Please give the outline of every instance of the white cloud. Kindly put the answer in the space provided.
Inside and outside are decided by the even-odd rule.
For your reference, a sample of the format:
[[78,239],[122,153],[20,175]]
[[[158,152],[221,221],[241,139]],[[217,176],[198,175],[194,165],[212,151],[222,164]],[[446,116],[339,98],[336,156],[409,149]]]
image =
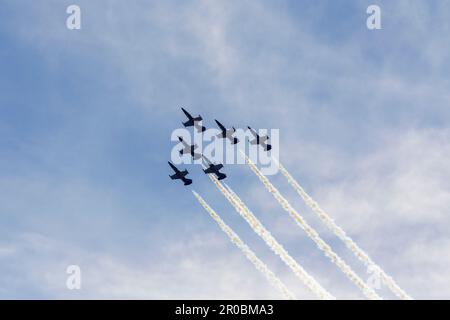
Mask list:
[[[81,5],[84,19],[81,33],[69,33],[64,29],[62,12],[56,2],[36,5],[29,21],[20,20],[14,28],[30,47],[38,49],[50,69],[56,72],[64,67],[59,57],[68,52],[93,57],[119,73],[125,85],[119,90],[132,101],[125,111],[142,116],[134,102],[143,107],[150,126],[160,119],[166,121],[178,104],[188,105],[211,116],[220,113],[245,126],[249,121],[281,127],[281,158],[296,176],[303,177],[315,198],[401,285],[415,297],[441,297],[450,295],[445,285],[450,278],[446,255],[449,249],[445,228],[450,224],[448,217],[450,173],[448,163],[450,151],[448,130],[423,130],[428,123],[444,122],[449,113],[448,76],[445,72],[449,53],[447,33],[427,27],[434,18],[425,4],[398,1],[384,8],[383,37],[376,39],[357,29],[343,45],[330,44],[317,37],[309,23],[267,3],[244,2],[234,5],[224,2],[199,1],[182,5],[178,2],[146,5],[118,2],[107,7],[100,3],[86,2]],[[142,253],[144,262],[136,263],[113,253],[99,253],[98,248],[87,250],[85,244],[58,243],[61,239],[35,237],[0,246],[0,257],[17,257],[18,273],[15,279],[31,274],[24,287],[41,288],[44,295],[53,297],[136,298],[277,298],[276,293],[237,251],[222,249],[232,247],[221,235],[215,232],[186,243],[166,240],[162,235],[152,241],[162,243],[164,254]],[[99,191],[89,179],[80,183],[56,183],[57,178],[39,175],[37,181],[31,182],[28,176],[4,179],[0,187],[4,191],[2,208],[10,216],[15,212],[30,217],[30,203],[42,213],[21,224],[29,226],[38,220],[40,228],[64,229],[67,216],[78,211],[103,212],[101,216],[72,221],[86,228],[93,242],[95,232],[117,235],[130,217],[126,209],[118,210],[117,194]],[[320,276],[320,282],[328,286],[339,296],[355,296],[354,288],[347,289],[312,252],[303,242],[296,242],[296,230],[286,230],[290,225],[282,214],[276,212],[277,216],[269,220],[276,233],[284,237]],[[85,265],[85,289],[78,295],[65,289],[65,265],[74,259]],[[265,207],[260,202],[268,196],[260,185],[253,185],[249,192],[250,206],[260,209],[266,218],[278,208],[272,201]],[[30,149],[32,155],[45,153],[51,165],[67,144],[66,138],[60,143],[46,145],[40,150]],[[90,122],[87,140],[98,133],[97,129],[106,109],[91,109],[88,115]],[[366,45],[372,41],[378,43],[382,56],[375,62],[367,57],[367,52],[376,48]],[[436,10],[444,31],[448,29],[447,16],[445,7]],[[162,196],[158,186],[153,188],[152,200]],[[31,253],[44,250],[49,255],[41,259]],[[101,231],[102,219],[112,224]],[[42,201],[49,194],[57,201]],[[103,199],[108,205],[98,205],[97,199]],[[61,215],[55,215],[59,204],[63,211]],[[290,279],[284,270],[281,276]]]
[[[363,157],[340,163],[350,174],[345,178],[323,184],[313,192],[314,197],[327,212],[354,238],[366,249],[376,262],[383,266],[414,296],[421,298],[434,298],[450,295],[450,291],[442,285],[442,280],[450,281],[450,272],[444,267],[448,265],[447,253],[450,249],[447,239],[447,227],[450,222],[448,211],[450,207],[450,173],[448,162],[450,155],[450,133],[447,129],[439,130],[431,130],[411,131],[406,133],[394,132],[385,135],[380,141],[378,149]],[[437,291],[422,289],[435,287]]]
[[[20,250],[14,255],[9,257],[9,263],[20,263],[15,271],[16,287],[31,287],[39,290],[45,298],[132,299],[246,299],[254,298],[269,299],[279,299],[283,298],[265,279],[259,272],[255,272],[253,265],[219,232],[198,235],[188,243],[165,244],[164,249],[165,253],[156,260],[151,258],[152,254],[143,253],[144,259],[140,262],[125,262],[121,257],[108,255],[97,251],[87,251],[39,234],[27,234],[14,238],[14,243]],[[73,264],[79,265],[81,269],[82,290],[67,290],[66,285],[66,267]],[[305,289],[299,285],[302,294],[309,296]],[[4,298],[12,293],[3,292]]]

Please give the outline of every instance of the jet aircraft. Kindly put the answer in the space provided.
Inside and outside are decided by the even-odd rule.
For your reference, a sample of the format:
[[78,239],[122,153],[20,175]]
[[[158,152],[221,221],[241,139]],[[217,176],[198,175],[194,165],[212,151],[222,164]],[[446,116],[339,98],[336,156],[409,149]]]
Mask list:
[[227,138],[230,140],[231,144],[236,144],[239,142],[238,138],[234,137],[233,136],[236,130],[234,127],[231,129],[227,129],[217,120],[215,120],[221,131],[222,132],[218,134],[217,137],[222,138]]
[[272,148],[272,146],[266,142],[270,139],[269,138],[268,136],[260,136],[255,130],[248,126],[248,128],[254,137],[254,139],[249,141],[253,145],[254,145],[258,144],[262,146],[265,151],[270,151]]
[[184,141],[182,137],[179,136],[178,138],[181,143],[183,144],[184,148],[180,150],[179,151],[181,155],[188,154],[190,154],[194,160],[197,160],[201,158],[201,154],[195,152],[195,148],[196,150],[198,148],[197,144],[190,145],[186,142]]
[[171,166],[170,167],[175,171],[175,174],[169,176],[172,180],[179,179],[183,182],[185,186],[188,185],[192,184],[192,180],[188,178],[186,178],[186,176],[188,173],[188,171],[186,170],[181,171],[174,165],[170,162],[167,163]]
[[222,180],[226,178],[226,174],[219,172],[219,170],[223,168],[223,165],[221,164],[213,164],[207,157],[203,156],[204,159],[208,167],[207,168],[203,170],[206,174],[215,174],[218,180]]
[[188,121],[181,123],[186,127],[194,126],[197,130],[197,132],[203,132],[207,129],[199,123],[202,121],[202,117],[200,115],[194,118],[195,117],[192,117],[190,113],[183,108],[181,108],[184,114],[187,116],[188,120]]

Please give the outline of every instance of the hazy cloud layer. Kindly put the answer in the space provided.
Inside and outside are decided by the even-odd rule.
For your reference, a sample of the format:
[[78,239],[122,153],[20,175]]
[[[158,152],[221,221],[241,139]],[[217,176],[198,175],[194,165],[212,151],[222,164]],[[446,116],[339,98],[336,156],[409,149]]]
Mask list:
[[[444,1],[381,1],[383,30],[369,31],[365,25],[367,1],[270,2],[264,1],[121,2],[104,3],[80,0],[83,29],[71,32],[65,28],[65,10],[70,1],[4,1],[0,15],[0,87],[0,255],[0,298],[281,298],[227,239],[196,203],[189,191],[169,179],[170,132],[181,125],[180,105],[203,117],[208,128],[216,117],[230,125],[280,129],[282,162],[337,222],[414,298],[447,298],[450,294],[448,219],[450,204],[449,61],[449,4]],[[334,267],[296,227],[245,166],[227,166],[228,182],[295,258],[338,298],[364,298],[355,287]],[[196,189],[301,299],[313,298],[228,206],[197,167],[189,167]],[[270,178],[335,249],[365,278],[365,270],[299,201],[282,177]],[[77,292],[65,289],[66,270],[67,264],[80,264],[83,276],[83,289]]]

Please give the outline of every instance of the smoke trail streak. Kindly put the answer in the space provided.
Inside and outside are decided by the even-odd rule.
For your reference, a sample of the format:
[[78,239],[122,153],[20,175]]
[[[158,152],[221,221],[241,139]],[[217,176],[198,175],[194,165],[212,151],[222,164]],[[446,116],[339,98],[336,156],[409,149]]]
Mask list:
[[251,169],[258,177],[268,190],[280,204],[283,208],[307,234],[325,254],[332,262],[336,264],[343,273],[346,274],[349,279],[360,288],[367,298],[372,299],[382,299],[379,295],[360,278],[332,249],[326,242],[322,240],[318,234],[299,214],[280,193],[258,169],[252,161],[241,151],[240,152],[245,158],[245,160]]
[[254,265],[256,269],[263,273],[269,282],[275,287],[282,292],[282,293],[287,299],[294,300],[296,299],[294,295],[281,281],[273,272],[268,269],[268,268],[242,240],[238,236],[219,216],[203,199],[199,194],[194,191],[192,191],[194,195],[203,207],[217,223],[222,230],[230,239],[245,255]]
[[299,265],[265,228],[253,214],[244,206],[240,206],[238,202],[233,197],[213,175],[208,175],[221,192],[234,207],[238,213],[242,216],[255,232],[257,234],[262,238],[273,252],[279,256],[282,260],[294,273],[307,287],[321,299],[331,300],[336,299],[329,293],[311,276]]
[[287,179],[289,184],[291,185],[304,201],[329,229],[331,229],[337,237],[341,239],[345,244],[367,267],[371,267],[381,278],[391,291],[400,298],[406,300],[411,300],[412,298],[396,284],[393,278],[386,274],[379,266],[375,264],[369,256],[347,235],[343,229],[339,227],[329,215],[320,208],[317,202],[312,199],[282,165],[278,160],[272,158],[277,164],[280,171]]

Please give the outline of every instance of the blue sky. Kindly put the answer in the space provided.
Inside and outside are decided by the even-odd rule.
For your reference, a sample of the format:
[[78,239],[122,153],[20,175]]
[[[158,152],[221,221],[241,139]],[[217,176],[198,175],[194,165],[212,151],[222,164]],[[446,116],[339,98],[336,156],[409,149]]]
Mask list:
[[[307,190],[366,251],[411,295],[418,298],[449,298],[449,211],[450,205],[449,56],[450,5],[444,1],[197,1],[188,2],[164,1],[4,1],[0,11],[0,298],[281,298],[230,242],[196,202],[189,189],[170,180],[167,162],[173,145],[169,137],[183,119],[180,106],[204,117],[206,127],[211,127],[215,118],[235,127],[280,128],[280,159]],[[363,298],[356,288],[335,268],[291,221],[245,166],[227,166],[228,181],[293,256],[338,298]],[[192,185],[302,300],[314,298],[235,213],[196,166],[188,168],[194,181]],[[280,176],[271,179],[330,244],[365,279],[366,271],[301,202]],[[382,30],[369,31],[366,27],[366,6],[376,3],[382,8]],[[75,3],[81,7],[83,29],[71,31],[65,27],[67,5]],[[78,264],[82,271],[82,290],[72,291],[65,287],[67,265]],[[391,297],[384,288],[379,293]]]

